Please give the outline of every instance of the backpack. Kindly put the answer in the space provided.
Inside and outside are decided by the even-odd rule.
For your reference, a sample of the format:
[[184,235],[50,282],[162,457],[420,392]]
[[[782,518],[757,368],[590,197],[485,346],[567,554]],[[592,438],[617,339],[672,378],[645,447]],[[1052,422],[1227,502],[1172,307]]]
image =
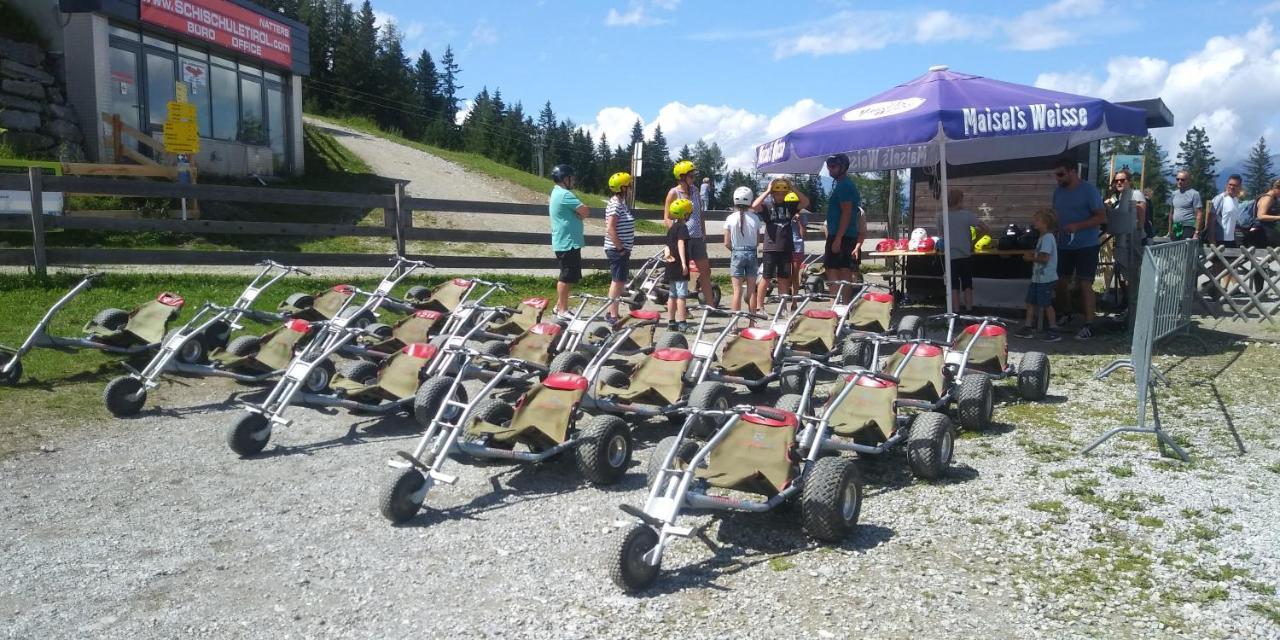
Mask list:
[[1237,228],[1248,228],[1257,223],[1257,217],[1256,200],[1251,200],[1240,202],[1234,212]]

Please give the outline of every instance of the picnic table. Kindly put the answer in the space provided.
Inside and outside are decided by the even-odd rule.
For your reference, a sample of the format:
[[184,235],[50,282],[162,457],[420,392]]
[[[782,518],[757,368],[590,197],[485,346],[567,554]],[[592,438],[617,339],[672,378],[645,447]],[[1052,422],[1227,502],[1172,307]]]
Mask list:
[[[941,260],[943,256],[942,252],[936,251],[872,251],[863,253],[864,259],[876,259],[885,260],[889,267],[889,274],[881,274],[888,282],[891,291],[905,300],[907,297],[905,284],[907,280],[943,281],[944,276],[942,271],[935,275],[923,274],[908,274],[903,263],[907,258],[927,258],[932,257]],[[1027,278],[1016,278],[1000,280],[983,278],[987,294],[1003,293],[1007,295],[994,295],[1004,303],[991,306],[1020,306]],[[991,250],[972,253],[974,257],[989,257],[1019,258],[1033,254],[1031,249],[1019,250]],[[993,291],[990,287],[990,279],[1002,285],[1016,284],[1011,293]],[[974,291],[980,291],[976,285]],[[1010,287],[1002,286],[1005,290]]]

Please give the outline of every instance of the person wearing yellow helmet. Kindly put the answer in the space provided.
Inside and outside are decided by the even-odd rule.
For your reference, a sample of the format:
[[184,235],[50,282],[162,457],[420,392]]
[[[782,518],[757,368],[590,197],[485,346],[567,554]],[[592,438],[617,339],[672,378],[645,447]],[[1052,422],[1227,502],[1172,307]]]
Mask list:
[[[612,194],[607,203],[605,211],[606,232],[604,240],[604,249],[609,262],[610,281],[609,297],[618,298],[626,294],[626,284],[629,278],[629,263],[634,242],[635,219],[627,204],[627,198],[633,181],[631,175],[625,172],[618,172],[608,178],[608,185]],[[610,307],[605,320],[612,325],[617,323],[619,316],[618,302],[610,303]]]
[[666,209],[671,218],[671,225],[667,232],[664,256],[667,280],[669,285],[668,310],[668,330],[682,332],[688,330],[687,317],[687,299],[689,295],[689,263],[691,259],[688,248],[690,237],[685,220],[695,212],[697,206],[688,198],[677,198]]
[[670,212],[670,205],[678,199],[688,199],[692,205],[692,211],[686,221],[689,237],[689,257],[694,261],[698,271],[698,289],[703,296],[703,300],[709,304],[713,303],[709,263],[703,217],[704,208],[699,191],[695,186],[696,170],[694,163],[688,160],[680,160],[673,168],[673,174],[676,180],[676,185],[668,191],[664,205],[664,223],[669,227],[672,223]]
[[760,213],[764,226],[762,276],[757,285],[757,299],[762,302],[768,287],[768,280],[775,279],[779,295],[790,295],[796,292],[792,287],[792,257],[795,248],[793,228],[797,221],[800,210],[808,207],[809,201],[807,196],[795,190],[791,181],[786,178],[776,178],[770,181],[768,189],[754,200],[752,208]]

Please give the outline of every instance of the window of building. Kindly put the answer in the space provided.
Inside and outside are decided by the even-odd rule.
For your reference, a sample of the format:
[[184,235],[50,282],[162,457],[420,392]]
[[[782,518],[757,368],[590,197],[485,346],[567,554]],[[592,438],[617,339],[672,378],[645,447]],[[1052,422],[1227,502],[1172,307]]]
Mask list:
[[148,120],[151,129],[158,130],[163,128],[163,124],[167,116],[167,103],[175,99],[175,80],[176,76],[175,61],[173,57],[148,51],[146,55],[146,93]]
[[207,63],[189,58],[185,56],[179,59],[181,79],[188,87],[188,101],[196,106],[198,132],[201,137],[211,137],[212,131],[211,103],[209,86],[209,67]]
[[138,31],[110,24],[109,31],[110,36],[117,37],[133,41],[138,41],[140,37],[140,33]]
[[277,83],[268,83],[266,91],[267,121],[270,146],[273,154],[273,162],[277,171],[282,171],[287,168],[287,133],[285,125],[285,105],[282,87]]
[[143,43],[148,46],[171,52],[176,50],[176,46],[174,42],[157,38],[143,33],[142,39]]
[[136,52],[113,46],[109,50],[110,78],[108,87],[109,95],[110,111],[120,116],[123,123],[135,128],[140,126],[140,110],[138,80],[138,62]]
[[210,89],[212,104],[212,138],[223,140],[235,140],[237,135],[239,115],[238,77],[234,70],[216,64],[211,67]]
[[247,144],[264,145],[268,143],[266,124],[263,115],[263,104],[262,85],[260,81],[249,77],[241,76],[240,81],[241,96],[240,131],[239,140]]

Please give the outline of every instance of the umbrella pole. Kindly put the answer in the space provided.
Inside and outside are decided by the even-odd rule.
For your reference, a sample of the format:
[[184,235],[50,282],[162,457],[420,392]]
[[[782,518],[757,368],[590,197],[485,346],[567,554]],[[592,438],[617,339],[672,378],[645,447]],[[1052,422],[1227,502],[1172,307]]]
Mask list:
[[[946,312],[951,313],[955,308],[953,302],[954,291],[953,293],[951,274],[952,269],[950,259],[952,244],[955,240],[946,236],[949,228],[948,173],[946,151],[947,147],[945,134],[940,122],[938,140],[940,164],[941,195],[943,228],[940,232],[944,239],[944,289],[946,293]],[[954,319],[948,321],[948,340],[950,340],[954,326]]]

